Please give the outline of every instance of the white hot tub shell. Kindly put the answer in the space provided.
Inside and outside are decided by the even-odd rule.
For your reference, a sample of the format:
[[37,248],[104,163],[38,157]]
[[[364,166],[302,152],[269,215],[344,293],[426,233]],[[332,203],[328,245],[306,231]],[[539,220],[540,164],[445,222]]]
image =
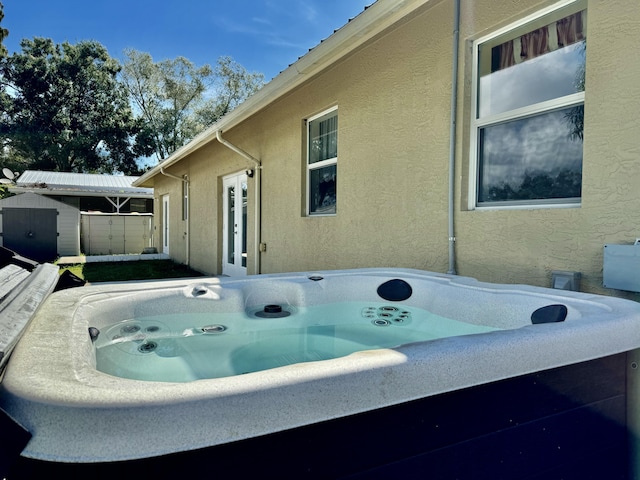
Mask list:
[[[0,391],[0,407],[33,435],[22,456],[56,462],[109,462],[152,457],[224,444],[348,416],[505,379],[627,352],[640,348],[640,304],[616,298],[520,285],[487,284],[468,278],[408,269],[364,269],[267,275],[242,278],[205,278],[147,282],[99,284],[57,292],[46,300],[12,354]],[[341,358],[295,364],[241,375],[178,383],[131,380],[102,373],[96,369],[95,347],[88,332],[90,326],[98,329],[129,318],[185,311],[208,312],[242,312],[261,304],[302,306],[345,301],[379,301],[378,286],[392,279],[401,279],[410,285],[413,293],[399,304],[418,307],[449,318],[502,329],[488,333],[459,336],[383,349],[361,351]],[[568,308],[565,322],[532,324],[530,315],[540,307],[560,303]]]

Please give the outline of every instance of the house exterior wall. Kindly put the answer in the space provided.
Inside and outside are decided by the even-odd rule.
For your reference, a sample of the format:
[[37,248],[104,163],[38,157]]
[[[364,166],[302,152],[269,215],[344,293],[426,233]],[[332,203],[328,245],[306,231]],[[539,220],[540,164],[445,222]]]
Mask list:
[[[387,31],[224,134],[224,138],[262,161],[261,241],[267,246],[260,259],[260,273],[383,266],[406,267],[446,272],[448,268],[448,195],[451,68],[452,62],[453,0],[431,1]],[[455,203],[456,273],[487,281],[551,286],[551,270],[569,270],[582,272],[582,290],[638,298],[636,294],[602,289],[603,246],[607,243],[629,243],[640,236],[640,152],[637,141],[637,113],[633,106],[640,100],[640,63],[630,55],[639,39],[640,5],[636,0],[587,1],[589,46],[587,55],[582,205],[576,208],[476,210],[468,208],[472,41],[557,2],[521,0],[478,0],[462,3],[456,148]],[[221,177],[253,166],[246,160],[214,140],[166,170],[173,175],[189,175],[191,190],[189,265],[210,275],[220,273],[221,233]],[[338,111],[337,216],[305,217],[305,119],[337,105]],[[171,254],[177,261],[186,261],[186,241],[178,203],[172,206]],[[154,178],[156,199],[168,192],[173,200],[181,202],[180,181],[157,174]],[[249,216],[254,216],[255,177],[249,180]],[[254,251],[253,231],[248,232],[250,257]]]
[[[24,193],[0,200],[0,211],[4,208],[21,208],[28,209],[32,208],[43,209],[55,209],[58,211],[57,222],[57,230],[58,234],[57,245],[57,253],[60,255],[80,255],[80,234],[79,230],[80,220],[80,211],[75,208],[40,195],[29,193]],[[3,230],[2,217],[0,214],[0,234]],[[0,235],[0,243],[3,239]]]
[[[282,131],[274,136],[285,139],[270,144],[269,158],[274,158],[270,170],[265,161],[263,189],[263,242],[267,242],[267,251],[263,256],[263,271],[303,270],[387,266],[423,268],[440,272],[447,267],[447,167],[449,122],[443,113],[449,109],[451,7],[441,2],[338,64],[266,111],[261,129],[274,124]],[[337,215],[326,217],[304,217],[305,180],[304,125],[303,120],[332,106],[338,106]],[[434,24],[428,29],[424,29],[424,20],[429,16]],[[274,198],[267,192],[281,192]],[[400,92],[415,92],[409,96]]]
[[[262,161],[262,220],[261,239],[267,249],[261,256],[261,273],[379,265],[415,267],[439,270],[446,268],[447,243],[446,184],[440,177],[447,175],[448,121],[441,115],[424,116],[424,111],[440,111],[449,109],[450,53],[450,24],[443,20],[451,15],[449,5],[433,9],[432,15],[440,17],[431,32],[424,32],[420,23],[412,21],[411,28],[395,32],[396,42],[378,42],[305,85],[223,136]],[[190,266],[208,273],[220,273],[221,178],[254,166],[215,140],[166,171],[174,175],[188,174],[191,182]],[[338,215],[331,217],[304,217],[304,119],[335,105],[339,108]],[[170,192],[172,200],[179,197],[179,181],[158,175],[153,179],[156,198]],[[426,93],[418,103],[408,96],[373,95],[377,91],[405,91],[410,88]],[[182,239],[172,229],[171,256],[182,261],[182,248],[173,248]],[[249,217],[254,213],[255,177],[249,180]],[[427,155],[435,150],[443,161],[436,165],[426,164]],[[396,64],[380,70],[378,58],[396,58]],[[433,235],[445,241],[425,248],[423,239]],[[249,220],[249,254],[254,251],[253,221]],[[433,47],[417,59],[414,50],[426,45]],[[170,215],[177,226],[177,209],[172,206]],[[248,273],[254,273],[250,260]],[[425,216],[424,222],[413,219]]]

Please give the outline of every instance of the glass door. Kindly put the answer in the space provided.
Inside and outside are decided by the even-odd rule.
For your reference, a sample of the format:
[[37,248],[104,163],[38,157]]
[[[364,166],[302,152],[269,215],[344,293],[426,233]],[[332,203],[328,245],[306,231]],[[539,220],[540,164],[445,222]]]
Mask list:
[[246,275],[247,255],[247,177],[244,173],[223,178],[223,252],[222,271],[223,275],[236,276]]

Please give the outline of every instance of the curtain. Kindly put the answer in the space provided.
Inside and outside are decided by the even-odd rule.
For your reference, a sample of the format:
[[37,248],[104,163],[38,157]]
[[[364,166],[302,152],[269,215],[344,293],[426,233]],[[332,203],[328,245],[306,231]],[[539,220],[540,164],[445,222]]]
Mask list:
[[583,20],[583,12],[577,12],[548,25],[529,32],[492,48],[492,72],[504,69],[527,60],[532,59],[555,50],[560,49],[585,39],[585,34]]
[[499,54],[499,68],[495,69],[495,67],[492,71],[505,69],[515,64],[514,49],[514,40],[511,40],[497,47]]
[[583,27],[582,12],[577,13],[564,18],[556,22],[556,29],[559,49],[560,48],[576,43],[585,39]]
[[534,58],[549,52],[549,30],[548,26],[546,26],[520,36],[521,47],[520,52],[520,56],[523,61]]
[[330,117],[323,117],[320,119],[314,120],[310,123],[309,130],[309,164],[311,164],[332,158],[337,157],[337,130],[338,118],[336,113],[332,113]]
[[337,115],[319,122],[319,132],[320,152],[319,159],[323,160],[337,156]]

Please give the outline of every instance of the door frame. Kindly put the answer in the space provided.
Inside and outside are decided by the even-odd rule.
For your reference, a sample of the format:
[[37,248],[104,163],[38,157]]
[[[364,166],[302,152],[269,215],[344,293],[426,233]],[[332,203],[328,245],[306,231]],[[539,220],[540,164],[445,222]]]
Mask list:
[[[246,172],[241,172],[223,177],[222,182],[222,203],[223,207],[222,224],[222,274],[232,276],[243,276],[247,275],[247,263],[248,259],[247,246],[247,218],[248,178]],[[234,188],[236,192],[241,192],[244,183],[246,195],[234,195],[233,219],[229,218],[230,208],[228,191],[230,187]],[[232,239],[235,245],[240,245],[245,248],[234,248],[233,252],[230,252],[230,239]],[[232,227],[233,232],[229,231]]]

